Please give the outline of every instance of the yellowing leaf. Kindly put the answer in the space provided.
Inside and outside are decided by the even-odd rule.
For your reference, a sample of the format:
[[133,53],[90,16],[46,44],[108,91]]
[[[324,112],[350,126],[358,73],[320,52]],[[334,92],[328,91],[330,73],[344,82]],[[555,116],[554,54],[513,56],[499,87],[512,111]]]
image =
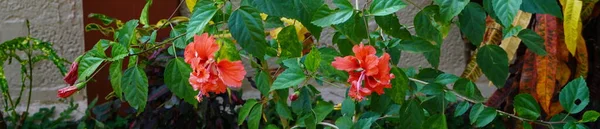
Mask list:
[[[501,41],[500,47],[502,47],[507,53],[508,58],[509,62],[513,59],[517,49],[518,48],[521,41],[521,39],[515,36],[511,36],[511,37],[505,39]],[[514,26],[520,26],[524,28],[527,28],[528,25],[532,16],[532,14],[527,12],[519,11],[515,17],[515,18],[512,24]]]
[[[575,56],[575,58],[577,62],[577,66],[575,72],[575,76],[578,77],[583,76],[585,79],[587,76],[589,68],[588,54],[588,53],[585,41],[581,35],[579,35],[579,37],[577,41],[577,50]],[[579,25],[580,31],[582,26],[580,21]]]
[[[500,31],[501,25],[495,22],[493,18],[487,16],[486,21],[486,28],[483,41],[480,45],[479,47],[489,44],[499,44],[502,39],[502,31]],[[470,60],[465,69],[461,75],[461,77],[466,78],[474,82],[478,80],[479,77],[483,74],[476,62],[476,54],[472,54]]]
[[[306,39],[305,34],[309,32],[306,27],[303,26],[299,21],[292,19],[284,18],[279,19],[286,24],[285,25],[285,26],[294,25],[296,30],[296,31],[299,41],[302,41]],[[281,27],[273,29],[269,32],[270,36],[274,39],[277,39],[277,35],[282,28]]]
[[197,0],[185,0],[187,8],[188,8],[190,12],[193,12],[194,7],[196,4]]
[[560,87],[565,86],[567,82],[568,82],[571,75],[571,71],[567,64],[564,62],[559,62],[557,65],[557,70],[556,79],[558,80],[559,84]]
[[268,16],[268,15],[264,13],[260,13],[261,20],[265,21]]
[[572,55],[576,54],[577,43],[580,35],[581,31],[581,29],[577,27],[580,21],[582,6],[583,2],[580,0],[564,0],[564,2],[561,1],[562,4],[565,5],[563,9],[564,20],[564,27],[565,41],[567,48]]

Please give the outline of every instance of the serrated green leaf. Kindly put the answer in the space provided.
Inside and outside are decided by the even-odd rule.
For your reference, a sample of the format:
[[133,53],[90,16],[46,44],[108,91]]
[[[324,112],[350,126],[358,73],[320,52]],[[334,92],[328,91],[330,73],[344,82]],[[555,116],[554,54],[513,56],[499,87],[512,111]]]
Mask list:
[[447,126],[446,118],[444,114],[437,114],[430,117],[425,121],[423,125],[423,129],[445,129],[449,128]]
[[547,53],[545,50],[544,42],[545,42],[543,38],[535,32],[529,29],[525,29],[520,32],[519,32],[518,36],[523,42],[527,47],[530,50],[539,55],[543,55],[541,56],[547,55]]
[[596,111],[592,110],[588,110],[590,111],[587,111],[583,114],[582,119],[578,122],[584,123],[589,122],[593,122],[597,121],[598,117],[600,117],[600,113]]
[[499,22],[502,26],[507,27],[511,25],[519,10],[522,3],[522,0],[492,0],[491,3],[496,16],[497,16],[500,21]]
[[332,10],[326,5],[321,6],[313,16],[312,21],[311,23],[318,26],[323,27],[325,27],[331,25],[339,24],[344,22],[348,20],[352,16],[354,11],[353,12],[352,6],[350,2],[346,0],[333,0],[333,3],[339,8],[336,10]]
[[434,24],[435,20],[434,16],[438,15],[439,13],[439,7],[437,6],[427,6],[422,10],[418,13],[416,15],[414,18],[414,22],[415,30],[418,36],[425,39],[435,42],[438,44],[442,44],[442,37],[443,39],[442,33],[438,30]]
[[312,107],[310,90],[306,87],[303,87],[300,89],[300,93],[298,98],[296,101],[292,101],[291,105],[293,113],[299,116],[303,114],[306,114],[312,111]]
[[405,100],[406,96],[407,91],[408,93],[409,86],[408,82],[409,84],[408,78],[404,72],[400,69],[396,67],[392,67],[391,72],[396,77],[391,80],[392,88],[390,88],[384,89],[387,96],[388,95],[391,99],[391,100],[395,102],[397,104],[403,104]]
[[146,26],[149,26],[149,10],[153,2],[153,0],[146,0],[146,3],[144,7],[140,16],[140,23]]
[[[340,24],[335,25],[336,30],[341,33],[345,35],[347,39],[348,39],[354,44],[359,44],[363,39],[367,39],[368,37],[368,31],[366,26],[365,21],[368,21],[367,17],[360,16],[359,14],[353,14],[350,19]],[[352,46],[347,46],[350,47]]]
[[248,128],[251,129],[259,129],[263,113],[263,110],[262,105],[258,104],[258,105],[253,107],[251,112],[249,113],[248,118]]
[[238,117],[237,121],[238,125],[242,125],[243,124],[245,120],[248,116],[250,112],[257,103],[258,102],[254,99],[251,99],[247,100],[239,111]]
[[520,9],[526,12],[532,13],[543,14],[550,14],[561,19],[563,18],[562,14],[561,9],[557,1],[547,0],[523,0],[521,5]]
[[508,59],[507,54],[502,48],[497,45],[487,45],[480,48],[479,49],[477,53],[476,61],[479,66],[488,79],[490,79],[496,87],[500,88],[504,86],[505,81],[508,76],[509,72],[508,71]]
[[279,116],[289,120],[295,120],[292,117],[291,111],[290,110],[288,106],[288,105],[281,101],[277,101],[276,104],[276,111]]
[[78,71],[78,81],[84,81],[88,79],[96,70],[105,60],[101,58],[93,56],[92,55],[91,50],[90,52],[86,53],[81,59],[79,63]]
[[470,103],[466,101],[463,101],[459,103],[456,107],[454,113],[454,117],[457,117],[462,115],[469,109],[470,105]]
[[469,3],[462,12],[458,15],[459,19],[459,27],[461,31],[471,43],[475,46],[479,46],[482,41],[483,41],[483,37],[485,33],[486,26],[485,25],[486,14],[484,10],[479,4],[475,3]]
[[297,32],[295,28],[295,26],[289,26],[284,28],[278,33],[277,37],[277,41],[279,44],[280,49],[281,47],[281,57],[286,58],[301,57],[302,55],[302,51],[303,47],[302,43],[298,40]]
[[270,91],[274,91],[275,90],[288,88],[294,86],[296,86],[303,82],[306,78],[306,76],[302,70],[297,68],[288,68],[282,73],[281,73],[273,83],[272,87],[271,87]]
[[[175,26],[174,27],[170,33],[170,37],[172,38],[176,37],[185,33],[187,28],[187,24],[179,24]],[[182,38],[178,38],[173,41],[173,46],[180,49],[184,49],[189,43],[185,38],[186,37],[180,37]]]
[[228,22],[228,25],[234,39],[236,39],[238,44],[246,51],[251,54],[260,59],[263,59],[266,51],[267,46],[265,38],[264,30],[262,22],[258,11],[250,7],[246,6],[243,6],[233,12]]
[[460,79],[459,77],[453,74],[444,73],[439,75],[438,75],[435,80],[436,83],[439,83],[445,85],[450,84],[455,82],[459,79]]
[[400,125],[404,125],[404,128],[410,129],[414,129],[421,128],[422,125],[425,120],[425,116],[423,108],[419,105],[419,103],[416,99],[412,99],[405,104],[403,104],[401,110],[400,108],[399,116],[402,116],[399,121]]
[[249,3],[258,10],[259,10],[270,16],[285,17],[296,17],[297,13],[296,15],[294,4],[291,0],[248,0]]
[[442,20],[448,22],[450,21],[456,16],[466,7],[469,2],[469,0],[435,0],[435,1],[440,7],[440,12]]
[[121,85],[125,94],[125,99],[131,106],[137,110],[138,114],[144,111],[146,104],[148,96],[148,79],[143,69],[138,67],[139,66],[134,66],[129,68],[124,72]]
[[116,44],[116,43],[111,45],[112,47],[111,54],[113,57],[109,59],[110,61],[121,60],[125,58],[127,55],[128,57],[129,52],[127,48],[124,48],[126,47],[120,44]]
[[590,100],[589,97],[589,90],[587,86],[587,84],[583,78],[584,77],[580,77],[568,83],[561,91],[559,95],[559,101],[562,106],[565,110],[566,111],[572,114],[578,113],[584,109],[588,104]]
[[353,122],[350,116],[343,116],[345,117],[340,117],[335,121],[335,125],[340,129],[351,129],[354,123]]
[[418,53],[425,52],[430,52],[435,51],[440,49],[435,45],[428,41],[418,38],[414,37],[413,40],[404,40],[400,41],[399,46],[400,50]]
[[127,22],[123,26],[123,27],[114,33],[114,36],[115,40],[119,42],[119,43],[127,48],[128,48],[130,44],[137,41],[136,34],[135,32],[138,25],[139,20],[131,20]]
[[333,104],[329,103],[330,102],[321,101],[317,101],[317,103],[314,109],[313,110],[315,114],[316,120],[318,122],[320,122],[324,120],[333,110]]
[[407,6],[405,3],[400,0],[373,0],[370,7],[369,11],[371,14],[372,15],[377,16],[381,16],[388,15],[394,13],[399,10]]
[[122,70],[122,65],[123,61],[122,60],[118,60],[113,62],[112,62],[109,68],[109,73],[111,85],[113,89],[114,93],[118,98],[123,99],[122,95],[123,93],[121,83],[123,75]]
[[541,110],[540,107],[536,101],[534,97],[529,94],[520,94],[514,97],[514,107],[518,116],[528,119],[536,120],[541,114],[540,115]]
[[[194,10],[191,15],[189,22],[187,26],[187,33],[185,39],[187,40],[191,39],[195,35],[204,31],[204,29],[208,23],[216,13],[218,9],[217,8],[214,4],[213,2],[207,1],[200,1],[199,3],[195,4],[194,9]],[[232,28],[232,32],[234,32],[233,30]]]
[[405,26],[400,24],[398,19],[396,15],[394,14],[388,14],[390,15],[380,16],[375,16],[375,18],[374,18],[376,22],[383,31],[384,33],[394,37],[399,38],[404,40],[408,40],[412,39],[411,34],[406,28]]
[[321,60],[321,55],[318,49],[314,48],[312,49],[311,49],[310,53],[306,55],[306,58],[304,62],[304,67],[305,65],[306,69],[312,72],[316,72],[317,68],[319,68]]
[[381,115],[374,112],[367,112],[363,114],[362,114],[356,124],[354,124],[352,128],[357,129],[370,129],[372,125],[380,116]]
[[176,58],[169,61],[165,69],[164,76],[164,81],[170,91],[178,97],[184,99],[185,102],[187,102],[192,105],[197,106],[198,102],[195,98],[198,93],[198,91],[194,91],[192,87],[189,82],[190,74],[192,70],[188,64],[184,62],[182,58]]
[[467,79],[463,78],[457,80],[454,85],[453,88],[456,93],[474,100],[479,101],[483,101],[483,96],[482,96],[480,91],[474,83]]
[[355,104],[353,100],[349,98],[347,98],[342,102],[341,111],[342,115],[345,116],[353,116],[355,111]]
[[269,91],[271,86],[270,83],[271,82],[269,77],[267,73],[263,71],[261,71],[257,73],[256,80],[256,84],[257,88],[263,96],[269,96]]

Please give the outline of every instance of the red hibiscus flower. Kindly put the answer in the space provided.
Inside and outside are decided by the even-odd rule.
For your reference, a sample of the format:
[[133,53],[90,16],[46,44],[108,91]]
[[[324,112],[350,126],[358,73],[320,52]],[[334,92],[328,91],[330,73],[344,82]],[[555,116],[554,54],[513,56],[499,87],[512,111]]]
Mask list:
[[72,63],[68,72],[63,79],[65,82],[71,86],[75,84],[75,83],[78,78],[78,65],[79,59],[80,57],[77,59]]
[[187,46],[184,53],[185,62],[191,64],[192,72],[190,75],[189,81],[194,90],[198,90],[200,91],[197,97],[198,101],[202,101],[202,97],[207,96],[211,93],[219,94],[225,92],[228,86],[236,88],[241,86],[244,77],[246,73],[242,64],[241,61],[231,61],[224,59],[217,61],[214,57],[215,53],[219,50],[219,45],[215,42],[214,38],[205,33],[200,36],[194,36],[194,41]]
[[352,85],[348,94],[348,95],[354,99],[358,101],[363,101],[364,97],[369,95],[373,92],[380,94],[384,94],[384,88],[391,88],[390,80],[395,76],[389,72],[390,70],[389,62],[390,58],[389,54],[385,53],[380,57],[375,56],[376,52],[374,47],[367,45],[360,44],[353,47],[353,51],[355,54],[355,56],[335,57],[335,61],[332,62],[332,66],[339,70],[343,70],[349,73],[349,77],[347,81]]
[[80,83],[75,86],[72,85],[67,87],[62,88],[58,90],[57,96],[61,98],[66,98],[71,96],[72,95],[76,92],[83,88],[85,85],[84,83]]

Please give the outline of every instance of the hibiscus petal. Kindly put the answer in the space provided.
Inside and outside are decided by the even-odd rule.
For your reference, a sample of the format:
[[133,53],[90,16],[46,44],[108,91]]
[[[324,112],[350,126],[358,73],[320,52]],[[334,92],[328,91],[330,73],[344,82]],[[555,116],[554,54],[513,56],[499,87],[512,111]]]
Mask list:
[[203,34],[199,36],[197,35],[194,36],[194,44],[196,44],[194,47],[194,48],[197,53],[197,57],[199,57],[203,60],[210,60],[214,58],[214,54],[219,50],[219,47],[214,38],[206,33]]
[[365,45],[361,43],[360,45],[355,45],[352,49],[355,54],[355,56],[360,60],[362,60],[367,57],[365,56],[372,55],[376,54],[376,51],[374,47],[369,45]]
[[246,71],[245,71],[241,61],[237,61],[231,62],[227,60],[221,60],[217,65],[218,75],[221,80],[222,80],[223,84],[233,87],[240,87],[244,78],[245,74],[246,76]]
[[184,50],[184,61],[189,64],[192,64],[192,59],[198,58],[196,57],[196,53],[195,48],[194,50],[196,44],[192,42],[193,43],[189,43]]
[[365,71],[366,69],[366,74],[367,76],[371,76],[377,74],[379,72],[377,66],[379,61],[376,55],[369,55],[363,60],[361,60],[361,66]]
[[347,56],[342,58],[340,57],[335,57],[335,61],[333,61],[331,65],[335,68],[339,70],[349,71],[353,71],[359,69],[360,67],[358,61],[355,57],[351,56]]

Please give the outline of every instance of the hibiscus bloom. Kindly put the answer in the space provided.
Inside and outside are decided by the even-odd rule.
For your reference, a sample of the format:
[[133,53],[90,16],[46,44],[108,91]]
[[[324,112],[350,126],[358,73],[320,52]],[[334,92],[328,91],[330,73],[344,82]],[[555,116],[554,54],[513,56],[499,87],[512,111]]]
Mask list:
[[389,72],[390,70],[389,62],[390,58],[389,54],[385,53],[380,57],[377,57],[375,48],[369,45],[359,44],[361,45],[355,45],[352,49],[356,56],[335,57],[335,61],[331,62],[333,67],[339,70],[343,70],[349,73],[349,77],[347,81],[351,84],[350,90],[348,94],[349,96],[358,101],[362,101],[364,97],[370,95],[373,91],[380,95],[384,93],[384,88],[391,88],[390,80],[395,76]]
[[192,72],[190,75],[189,81],[195,91],[200,91],[196,98],[200,101],[202,101],[202,97],[207,96],[211,93],[219,94],[225,92],[228,86],[236,88],[240,87],[243,79],[246,73],[242,64],[241,61],[230,61],[226,59],[215,60],[214,55],[219,49],[219,45],[216,43],[214,38],[205,33],[199,36],[198,35],[194,36],[194,41],[187,46],[184,53],[185,62],[191,64]]

